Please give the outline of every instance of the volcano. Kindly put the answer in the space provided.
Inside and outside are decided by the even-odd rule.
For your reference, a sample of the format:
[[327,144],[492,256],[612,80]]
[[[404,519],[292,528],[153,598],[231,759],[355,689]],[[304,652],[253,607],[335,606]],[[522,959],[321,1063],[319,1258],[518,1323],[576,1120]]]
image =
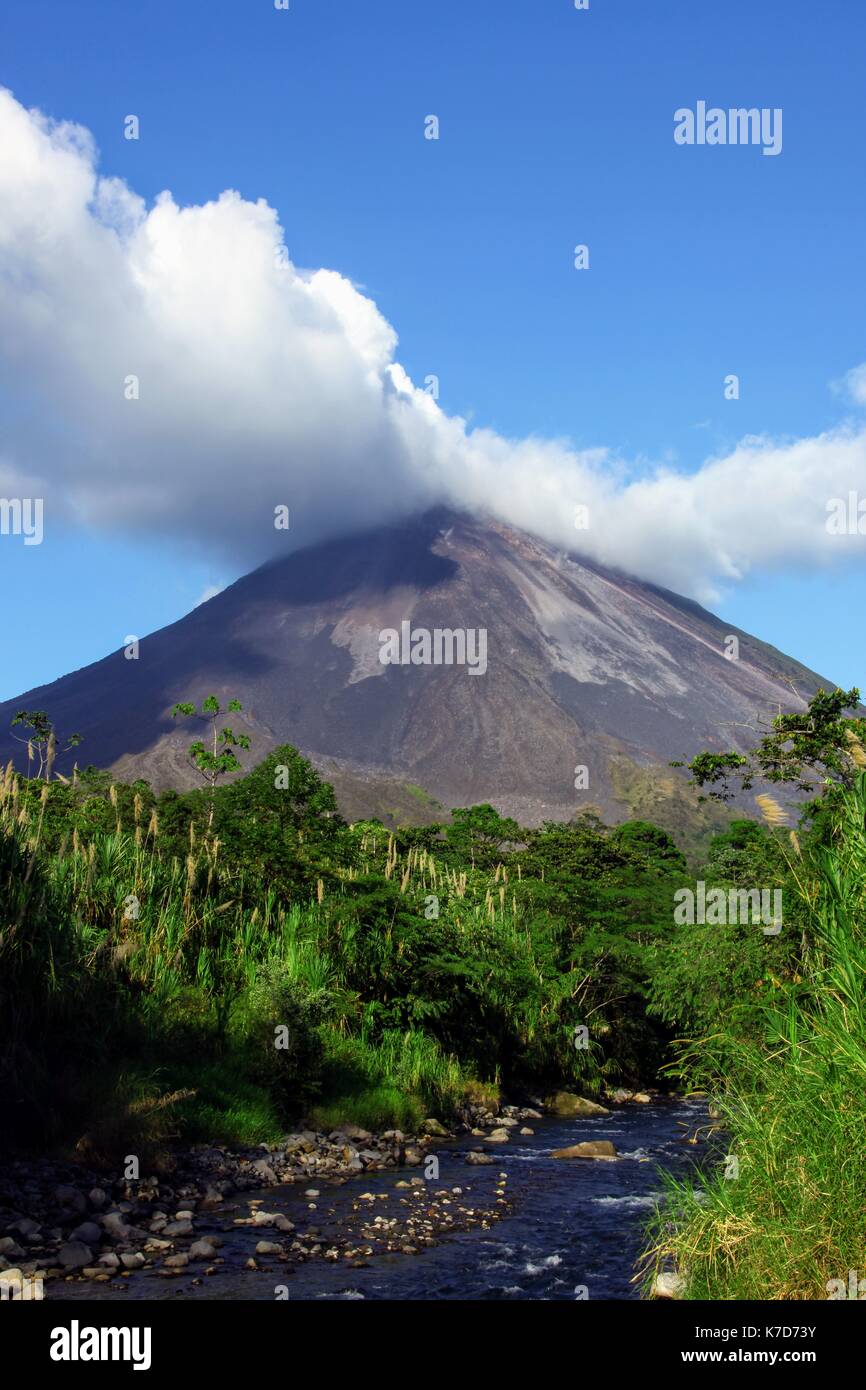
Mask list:
[[[344,814],[420,823],[441,818],[450,808],[488,801],[526,825],[570,817],[589,806],[611,820],[642,813],[665,825],[664,809],[692,794],[683,775],[668,766],[702,751],[750,747],[760,724],[779,708],[802,705],[827,680],[684,598],[560,549],[503,523],[438,509],[407,523],[323,543],[262,566],[170,626],[142,639],[136,660],[124,650],[0,705],[0,755],[21,761],[21,747],[6,732],[17,709],[45,709],[61,735],[83,734],[77,757],[127,777],[143,776],[156,787],[198,785],[185,753],[194,734],[169,714],[175,701],[239,698],[244,711],[231,722],[252,738],[248,764],[282,743],[293,743],[334,784]],[[71,753],[57,766],[68,774]]]

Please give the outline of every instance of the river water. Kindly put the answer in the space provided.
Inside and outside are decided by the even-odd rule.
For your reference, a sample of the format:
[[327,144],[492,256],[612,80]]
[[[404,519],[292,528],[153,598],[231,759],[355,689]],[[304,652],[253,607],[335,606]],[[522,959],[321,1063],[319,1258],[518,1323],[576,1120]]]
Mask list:
[[[635,1266],[644,1242],[642,1226],[661,1195],[660,1169],[683,1174],[706,1154],[706,1104],[681,1100],[617,1107],[605,1118],[533,1121],[533,1137],[514,1137],[507,1145],[485,1147],[496,1159],[492,1166],[467,1166],[463,1151],[479,1142],[468,1138],[436,1150],[441,1170],[431,1189],[462,1188],[464,1202],[494,1207],[504,1174],[508,1206],[502,1219],[488,1229],[476,1228],[443,1236],[439,1244],[414,1255],[397,1253],[373,1256],[363,1269],[317,1259],[296,1265],[249,1271],[244,1266],[258,1238],[281,1238],[277,1232],[232,1227],[230,1212],[219,1226],[224,1242],[219,1274],[193,1281],[202,1266],[170,1281],[144,1270],[120,1284],[65,1283],[51,1288],[52,1299],[163,1299],[274,1300],[280,1280],[287,1299],[446,1300],[515,1300],[636,1299]],[[359,1193],[388,1194],[373,1210],[391,1214],[405,1193],[394,1185],[420,1171],[403,1169],[364,1175],[338,1186],[317,1178],[308,1183],[319,1191],[313,1210],[300,1185],[285,1185],[242,1196],[242,1216],[253,1196],[269,1211],[283,1211],[301,1232],[313,1224],[326,1235],[349,1224]],[[593,1138],[612,1140],[620,1156],[616,1162],[553,1160],[551,1150]],[[703,1139],[696,1145],[687,1142],[697,1131]]]

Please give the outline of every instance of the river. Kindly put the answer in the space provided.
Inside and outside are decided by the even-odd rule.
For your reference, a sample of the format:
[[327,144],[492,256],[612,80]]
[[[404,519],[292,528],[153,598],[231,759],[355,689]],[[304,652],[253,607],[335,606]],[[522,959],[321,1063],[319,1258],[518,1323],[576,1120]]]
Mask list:
[[[571,1120],[548,1118],[532,1123],[535,1133],[500,1146],[484,1145],[496,1160],[492,1166],[467,1166],[462,1151],[478,1143],[468,1138],[437,1150],[441,1171],[431,1190],[462,1189],[453,1201],[495,1206],[503,1183],[508,1205],[497,1224],[445,1235],[437,1245],[414,1254],[374,1255],[362,1269],[320,1259],[252,1271],[243,1266],[252,1252],[250,1228],[232,1226],[232,1215],[244,1214],[251,1198],[259,1198],[268,1211],[282,1211],[301,1231],[315,1224],[324,1239],[359,1219],[352,1212],[361,1192],[378,1199],[372,1210],[390,1215],[409,1194],[395,1185],[419,1172],[408,1169],[371,1173],[337,1186],[322,1179],[306,1184],[319,1190],[313,1209],[300,1185],[283,1185],[233,1199],[241,1207],[222,1215],[219,1273],[208,1278],[187,1269],[181,1278],[166,1280],[147,1270],[133,1275],[123,1284],[64,1284],[52,1286],[51,1298],[98,1299],[162,1299],[275,1300],[278,1284],[289,1301],[314,1299],[419,1300],[633,1300],[640,1295],[632,1279],[643,1242],[642,1225],[661,1194],[660,1169],[682,1174],[708,1151],[705,1142],[693,1145],[686,1141],[699,1130],[706,1139],[706,1103],[680,1100],[617,1107],[609,1116]],[[613,1140],[620,1157],[614,1162],[552,1159],[551,1150],[592,1138]],[[259,1230],[254,1239],[272,1234]]]

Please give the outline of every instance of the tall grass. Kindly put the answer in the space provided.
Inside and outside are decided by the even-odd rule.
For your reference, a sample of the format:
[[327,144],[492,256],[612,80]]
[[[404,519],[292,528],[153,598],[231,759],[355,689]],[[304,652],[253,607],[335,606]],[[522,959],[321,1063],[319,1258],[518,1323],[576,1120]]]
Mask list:
[[[52,1142],[68,1136],[92,1157],[111,1151],[114,1136],[126,1147],[151,1117],[155,1144],[172,1134],[242,1143],[274,1138],[316,1100],[322,1120],[408,1127],[427,1113],[452,1111],[471,1076],[436,1040],[412,1025],[399,1029],[377,1025],[358,989],[393,974],[404,949],[389,927],[374,931],[351,916],[340,890],[289,903],[271,888],[257,886],[253,907],[243,868],[224,861],[218,840],[197,839],[192,830],[186,858],[161,854],[158,822],[84,836],[76,831],[48,852],[42,822],[54,788],[22,779],[9,767],[0,782],[0,1101],[9,1119],[4,1138]],[[425,853],[400,864],[390,839],[380,868],[396,875],[407,904],[435,881],[450,879]],[[274,1027],[291,1017],[291,1058],[273,1051]],[[491,916],[489,908],[467,903],[466,933]],[[455,898],[463,903],[466,877],[450,876]]]
[[[832,844],[799,857],[799,841],[792,840],[792,871],[810,915],[799,974],[789,987],[770,989],[762,1008],[763,1038],[758,1042],[738,1045],[718,1077],[726,1136],[724,1154],[699,1181],[668,1183],[667,1202],[652,1224],[646,1276],[673,1263],[686,1279],[686,1297],[694,1299],[827,1299],[834,1279],[846,1286],[851,1269],[866,1277],[866,876],[866,774],[861,774],[852,790],[841,796]],[[705,1053],[712,1040],[702,1040],[695,1046]]]

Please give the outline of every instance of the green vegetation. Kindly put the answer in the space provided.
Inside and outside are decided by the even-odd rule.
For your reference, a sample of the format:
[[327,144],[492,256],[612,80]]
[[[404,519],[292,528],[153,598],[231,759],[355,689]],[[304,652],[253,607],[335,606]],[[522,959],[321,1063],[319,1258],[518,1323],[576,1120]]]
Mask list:
[[[230,784],[220,780],[244,742],[221,726],[216,700],[202,705],[212,738],[190,750],[206,781],[201,791],[155,793],[144,781],[126,785],[91,767],[67,780],[28,778],[8,767],[0,785],[0,1002],[5,1024],[0,1046],[0,1095],[9,1143],[71,1148],[98,1158],[129,1142],[129,1129],[153,1127],[158,1147],[176,1137],[249,1143],[274,1138],[301,1115],[323,1124],[349,1118],[368,1126],[411,1125],[432,1111],[447,1117],[473,1089],[496,1097],[500,1087],[576,1087],[596,1094],[605,1082],[638,1083],[652,1078],[665,1056],[667,1026],[647,1012],[651,949],[671,931],[671,895],[686,873],[684,859],[666,833],[640,821],[609,830],[592,816],[526,831],[488,806],[458,809],[447,826],[410,827],[393,834],[377,821],[344,823],[331,788],[293,747],[284,745]],[[589,1029],[590,1046],[575,1046],[578,1026]]]
[[[659,1010],[687,1034],[674,1064],[679,1074],[715,1092],[726,1133],[719,1159],[698,1182],[669,1182],[669,1201],[652,1226],[647,1278],[660,1266],[675,1264],[685,1280],[685,1296],[694,1299],[817,1299],[857,1297],[857,1282],[864,1277],[866,1160],[862,1136],[866,1130],[866,757],[861,740],[865,721],[844,711],[857,711],[858,691],[817,696],[806,716],[781,715],[752,758],[738,765],[749,779],[757,767],[773,780],[814,791],[816,771],[824,792],[805,806],[799,833],[784,829],[781,808],[768,797],[760,798],[772,829],[773,848],[757,840],[754,830],[735,825],[725,846],[715,842],[718,862],[737,874],[742,856],[767,855],[766,869],[784,880],[791,908],[757,988],[749,989],[748,944],[727,940],[715,965],[694,940],[689,966],[677,954],[689,948],[685,940],[670,950],[653,996]],[[713,781],[719,765],[697,759],[696,776]],[[700,985],[692,994],[681,986],[685,974]]]
[[[211,722],[211,741],[190,752],[204,764],[201,790],[155,794],[145,782],[117,783],[94,767],[61,779],[47,753],[53,730],[44,715],[35,777],[8,768],[0,781],[0,1094],[8,1145],[77,1153],[99,1163],[133,1150],[158,1160],[176,1139],[245,1144],[274,1139],[302,1118],[326,1130],[348,1120],[371,1129],[416,1127],[431,1112],[447,1119],[470,1096],[495,1107],[502,1092],[602,1091],[662,1079],[709,1093],[723,1120],[701,1177],[669,1184],[669,1202],[652,1227],[647,1270],[676,1264],[691,1298],[822,1298],[864,1267],[866,1081],[866,755],[857,692],[820,693],[803,715],[779,715],[753,755],[703,755],[691,764],[694,781],[724,796],[730,775],[785,784],[801,796],[789,816],[770,796],[758,795],[763,821],[725,818],[694,872],[667,831],[642,818],[609,828],[592,813],[529,830],[486,805],[455,809],[448,824],[389,829],[377,820],[343,821],[332,789],[293,747],[283,746],[229,783],[245,742],[221,726],[216,700],[201,707]],[[782,893],[783,922],[729,910],[748,890]],[[684,896],[699,913],[674,911]]]

